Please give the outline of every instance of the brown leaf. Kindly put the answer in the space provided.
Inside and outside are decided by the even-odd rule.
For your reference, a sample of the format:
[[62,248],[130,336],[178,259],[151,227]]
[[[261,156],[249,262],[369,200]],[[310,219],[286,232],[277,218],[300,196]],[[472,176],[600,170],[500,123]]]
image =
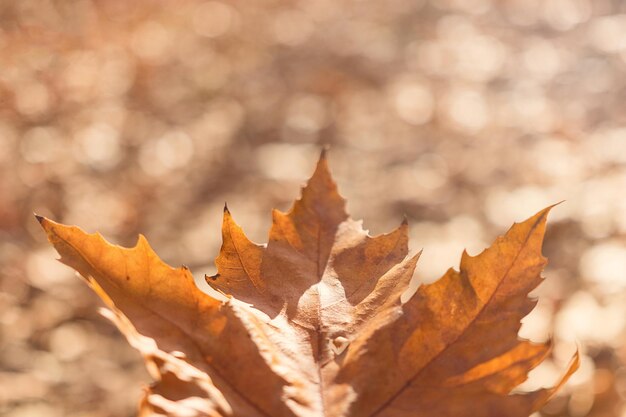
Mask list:
[[170,416],[363,417],[527,416],[540,408],[578,367],[578,354],[555,387],[524,394],[509,394],[549,354],[550,344],[536,344],[517,338],[521,320],[536,304],[527,294],[542,281],[540,274],[546,263],[540,252],[549,208],[512,228],[479,256],[463,254],[459,272],[451,269],[434,284],[422,285],[404,305],[400,297],[408,289],[419,255],[408,255],[407,222],[389,234],[372,237],[345,212],[345,203],[331,178],[324,153],[313,176],[288,214],[274,211],[268,246],[251,243],[225,207],[222,235],[224,244],[216,261],[219,274],[207,278],[208,284],[229,297],[227,302],[218,301],[198,289],[188,268],[173,269],[160,260],[141,235],[135,248],[127,249],[107,243],[99,234],[91,234],[38,217],[63,262],[77,270],[108,305],[111,317],[132,345],[142,353],[156,382],[146,392],[140,407],[140,416],[166,415]]

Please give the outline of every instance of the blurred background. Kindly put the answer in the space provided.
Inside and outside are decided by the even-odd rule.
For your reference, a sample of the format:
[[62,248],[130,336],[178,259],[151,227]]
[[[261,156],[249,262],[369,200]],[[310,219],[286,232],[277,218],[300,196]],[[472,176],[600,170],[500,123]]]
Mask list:
[[431,281],[458,264],[463,247],[475,255],[516,222],[555,202],[567,200],[552,211],[544,252],[550,259],[546,282],[535,292],[541,301],[522,326],[522,335],[541,341],[552,335],[556,343],[552,357],[533,373],[523,389],[553,384],[578,345],[584,363],[561,394],[542,412],[543,416],[599,417],[626,416],[626,159],[626,3],[619,0],[532,0],[242,1],[0,0],[0,414],[9,417],[94,417],[133,416],[143,383],[149,380],[139,356],[97,311],[101,303],[69,269],[59,264],[32,212],[103,234],[113,242],[133,246],[138,232],[144,233],[160,256],[172,265],[188,264],[198,278],[211,271],[221,242],[220,225],[224,200],[253,241],[265,242],[273,206],[286,211],[312,171],[322,144],[331,144],[330,163],[353,217],[363,219],[373,235],[391,230],[407,215],[411,226],[412,250],[425,249],[417,270],[419,280]]

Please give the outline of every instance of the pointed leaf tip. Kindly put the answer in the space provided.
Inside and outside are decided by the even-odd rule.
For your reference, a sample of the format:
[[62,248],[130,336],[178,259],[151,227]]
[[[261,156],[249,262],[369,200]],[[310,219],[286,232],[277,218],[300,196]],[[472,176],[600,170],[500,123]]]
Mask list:
[[536,214],[546,217],[550,213],[552,209],[561,204],[566,200],[563,200],[556,203],[552,204],[541,210]]
[[43,224],[43,223],[45,219],[44,217],[39,215],[35,213],[33,213],[37,221],[41,224]]
[[320,153],[320,156],[315,167],[315,169],[311,177],[306,184],[309,184],[317,179],[324,178],[328,178],[334,185],[334,181],[328,164],[327,155],[328,147],[323,147]]
[[223,212],[226,213],[230,213],[227,203],[226,201],[224,204]]
[[321,148],[319,160],[323,160],[327,158],[327,154],[330,148],[331,147],[328,144],[324,145],[323,144],[322,150]]

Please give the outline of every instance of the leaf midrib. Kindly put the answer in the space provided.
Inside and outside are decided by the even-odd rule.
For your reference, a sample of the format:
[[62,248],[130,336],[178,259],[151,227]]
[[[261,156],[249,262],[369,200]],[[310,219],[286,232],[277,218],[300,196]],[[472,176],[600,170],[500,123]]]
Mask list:
[[492,292],[487,300],[474,317],[467,325],[463,331],[450,343],[440,351],[427,363],[423,366],[412,376],[408,380],[399,390],[373,412],[367,416],[370,417],[375,417],[388,406],[407,389],[416,378],[432,363],[452,346],[454,345],[464,336],[483,313],[486,308],[491,302],[494,296],[503,282],[507,279],[509,274],[523,250],[526,246],[530,237],[534,232],[539,223],[544,220],[545,214],[543,214],[532,226],[511,264]]
[[[204,357],[205,353],[199,344],[195,341],[190,333],[169,318],[140,301],[135,303],[154,314],[178,329],[190,340],[193,345],[202,355]],[[210,368],[241,398],[253,408],[266,417],[272,417],[246,396],[234,385],[216,368],[209,363],[205,362],[206,365]],[[102,276],[107,276],[101,273],[87,258],[80,249],[79,249],[53,231],[54,235],[61,240],[77,252],[82,259],[96,272]],[[123,288],[113,280],[107,279],[109,282],[123,292]],[[110,245],[119,250],[128,250],[128,248],[123,248],[117,245]],[[166,264],[170,268],[175,269],[170,266]],[[127,268],[126,263],[124,268]]]

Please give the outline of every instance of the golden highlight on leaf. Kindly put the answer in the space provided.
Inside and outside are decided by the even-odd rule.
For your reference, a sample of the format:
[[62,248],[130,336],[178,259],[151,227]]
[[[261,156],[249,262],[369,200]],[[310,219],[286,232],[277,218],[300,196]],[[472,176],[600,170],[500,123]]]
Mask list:
[[536,305],[527,295],[542,281],[541,273],[546,263],[541,250],[549,207],[512,228],[478,256],[463,254],[459,271],[450,269],[437,282],[421,286],[406,303],[400,301],[413,276],[420,254],[409,254],[407,222],[388,234],[372,237],[347,214],[323,152],[315,172],[288,213],[274,211],[267,247],[250,242],[225,206],[222,230],[223,245],[216,261],[218,273],[205,279],[214,289],[229,297],[227,302],[218,301],[198,289],[188,268],[171,268],[156,255],[142,235],[133,249],[111,245],[99,235],[37,217],[64,262],[79,272],[110,309],[108,314],[132,345],[141,352],[155,382],[145,390],[138,416],[337,417],[526,417],[541,408],[578,367],[578,353],[555,387],[528,393],[510,394],[549,353],[551,342],[538,344],[518,338],[520,322]]

